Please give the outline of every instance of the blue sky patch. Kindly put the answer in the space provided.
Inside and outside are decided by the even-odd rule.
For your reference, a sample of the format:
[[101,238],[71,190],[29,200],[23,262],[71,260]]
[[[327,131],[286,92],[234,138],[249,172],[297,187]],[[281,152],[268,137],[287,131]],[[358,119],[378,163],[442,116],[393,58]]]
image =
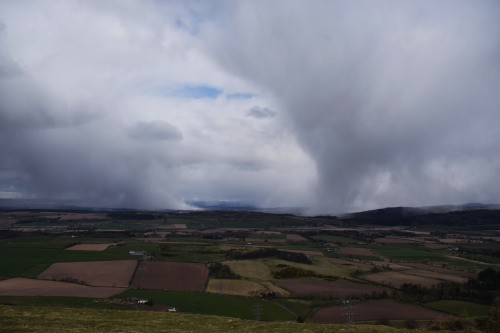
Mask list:
[[202,98],[214,99],[222,94],[223,90],[209,85],[199,84],[179,84],[181,85],[176,85],[164,87],[159,91],[161,95],[170,97],[174,97],[190,99],[204,99]]

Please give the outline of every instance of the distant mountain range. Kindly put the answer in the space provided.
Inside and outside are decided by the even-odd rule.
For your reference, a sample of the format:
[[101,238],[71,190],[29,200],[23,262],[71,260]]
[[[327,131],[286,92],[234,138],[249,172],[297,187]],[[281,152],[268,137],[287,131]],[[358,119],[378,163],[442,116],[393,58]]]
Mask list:
[[[420,207],[391,207],[345,214],[340,214],[339,217],[349,219],[364,219],[387,220],[407,218],[431,214],[440,214],[476,210],[500,210],[500,204],[467,203],[462,205],[443,205]],[[0,209],[6,210],[17,209],[43,209],[66,210],[91,210],[110,211],[139,210],[137,209],[90,207],[80,206],[72,202],[43,200],[41,199],[0,199]],[[191,201],[187,202],[190,206],[205,210],[220,210],[243,211],[250,211],[272,213],[286,213],[299,215],[305,210],[298,207],[288,207],[262,208],[250,205],[242,201]]]

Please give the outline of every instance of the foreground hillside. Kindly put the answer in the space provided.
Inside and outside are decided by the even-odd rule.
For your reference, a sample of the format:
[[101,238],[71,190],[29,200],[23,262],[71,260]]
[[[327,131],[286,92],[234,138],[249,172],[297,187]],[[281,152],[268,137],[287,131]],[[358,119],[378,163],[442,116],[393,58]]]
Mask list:
[[286,322],[261,322],[214,316],[173,313],[139,312],[116,310],[75,309],[65,308],[36,307],[14,306],[2,306],[0,308],[0,331],[17,332],[35,331],[40,332],[136,332],[261,332],[331,332],[340,331],[344,333],[355,333],[424,332],[419,330],[397,329],[385,326],[365,325],[332,325]]

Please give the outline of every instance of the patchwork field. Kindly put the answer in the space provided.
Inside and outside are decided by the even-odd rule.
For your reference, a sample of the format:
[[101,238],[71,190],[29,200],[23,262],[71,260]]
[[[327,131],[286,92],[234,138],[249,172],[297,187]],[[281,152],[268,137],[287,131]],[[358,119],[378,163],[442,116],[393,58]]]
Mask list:
[[[352,305],[353,321],[374,321],[381,318],[388,318],[396,320],[414,319],[412,320],[433,319],[445,317],[448,316],[443,313],[412,305],[389,301],[369,301],[358,304]],[[337,307],[320,308],[314,315],[311,322],[320,323],[339,323],[346,322],[347,318],[346,314],[349,310],[344,306],[335,306]]]
[[[150,310],[176,307],[181,312],[266,320],[291,320],[321,322],[345,322],[345,306],[339,306],[347,298],[355,303],[353,310],[355,322],[382,319],[397,320],[412,319],[424,321],[447,315],[460,316],[466,308],[475,324],[489,315],[491,301],[498,293],[498,281],[492,279],[493,273],[484,268],[497,269],[499,248],[497,243],[465,243],[469,239],[484,242],[485,232],[459,228],[451,234],[447,226],[434,225],[403,227],[363,225],[361,220],[351,221],[334,217],[298,217],[248,212],[96,212],[94,218],[64,219],[65,213],[54,211],[34,211],[28,212],[10,212],[5,218],[14,228],[4,231],[0,240],[0,281],[0,302],[13,308],[24,305],[111,309]],[[411,238],[411,233],[420,233],[430,240],[437,240],[443,235],[452,236],[458,232],[464,241],[459,250],[444,244],[423,245],[421,240]],[[132,304],[128,297],[147,298],[149,305]],[[137,261],[141,256],[130,255],[131,251],[146,252],[150,261]],[[423,288],[402,288],[403,283],[420,284]],[[457,288],[466,302],[454,300]],[[444,283],[439,292],[428,288],[438,283]],[[247,240],[253,238],[267,243],[247,244]],[[387,240],[386,244],[373,244],[375,238]],[[426,308],[416,306],[411,302],[425,302]],[[393,326],[401,327],[404,323],[398,322]],[[76,218],[81,211],[71,213]],[[475,279],[465,285],[469,278]]]
[[38,276],[38,279],[53,280],[68,280],[92,286],[119,287],[128,287],[130,283],[137,264],[137,260],[116,260],[114,261],[77,262],[59,263],[53,264],[46,270]]
[[355,283],[344,281],[333,281],[333,282],[312,278],[302,278],[298,279],[288,279],[276,282],[279,286],[288,290],[300,297],[332,297],[339,298],[372,296],[373,294],[380,295],[389,292],[386,288]]
[[141,262],[136,272],[132,285],[134,288],[143,289],[159,289],[168,290],[191,291],[196,291],[200,292],[204,291],[206,282],[208,277],[208,269],[204,264],[194,263],[168,262]]
[[86,286],[78,284],[72,283],[52,281],[38,280],[22,278],[15,278],[11,279],[0,281],[0,296],[67,296],[80,297],[105,298],[110,297],[125,291],[125,288],[97,287]]
[[408,275],[398,272],[381,272],[362,276],[362,278],[367,280],[392,287],[400,288],[405,283],[409,284],[413,284],[420,285],[424,287],[430,287],[440,282],[438,280],[420,276],[416,276]]

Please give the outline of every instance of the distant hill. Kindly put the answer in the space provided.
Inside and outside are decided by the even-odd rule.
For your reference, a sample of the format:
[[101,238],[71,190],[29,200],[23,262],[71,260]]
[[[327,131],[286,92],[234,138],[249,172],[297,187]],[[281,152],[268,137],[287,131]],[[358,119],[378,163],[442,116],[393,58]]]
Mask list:
[[488,205],[473,203],[475,204],[434,206],[428,207],[392,207],[347,214],[343,215],[342,218],[365,224],[388,225],[406,225],[411,226],[435,224],[435,225],[466,226],[472,227],[500,225],[500,205]]

